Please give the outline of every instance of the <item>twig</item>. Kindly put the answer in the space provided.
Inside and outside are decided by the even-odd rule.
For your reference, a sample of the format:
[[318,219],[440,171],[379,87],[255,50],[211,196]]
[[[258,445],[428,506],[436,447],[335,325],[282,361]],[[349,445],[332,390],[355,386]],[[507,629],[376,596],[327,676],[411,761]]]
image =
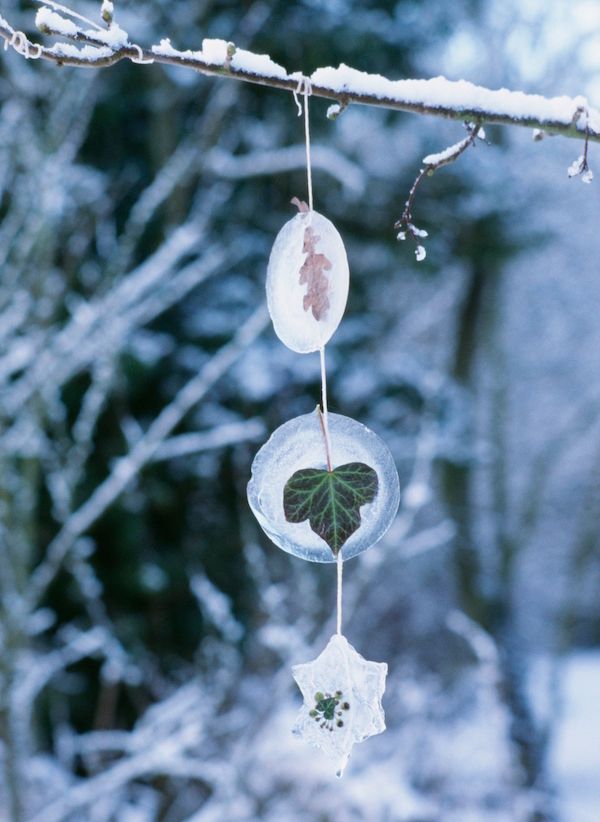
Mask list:
[[469,136],[439,153],[426,156],[423,160],[424,164],[412,185],[400,219],[395,223],[394,228],[399,230],[398,239],[404,241],[408,235],[417,243],[416,253],[417,261],[425,259],[425,250],[420,240],[428,236],[427,232],[416,227],[413,222],[412,210],[418,189],[425,177],[430,176],[437,170],[456,161],[468,148],[474,144],[478,136],[482,135],[482,126],[480,122],[476,124],[466,124]]

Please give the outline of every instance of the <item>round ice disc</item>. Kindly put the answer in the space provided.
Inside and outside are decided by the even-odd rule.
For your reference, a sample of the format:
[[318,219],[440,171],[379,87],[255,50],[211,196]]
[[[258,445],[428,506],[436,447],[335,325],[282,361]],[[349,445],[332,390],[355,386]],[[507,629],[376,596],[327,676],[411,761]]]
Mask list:
[[276,334],[285,345],[299,353],[315,352],[328,341],[336,329],[344,313],[348,294],[349,280],[348,262],[343,242],[337,230],[329,220],[314,210],[300,213],[286,223],[276,237],[268,263],[266,289],[268,306]]
[[[296,418],[279,427],[257,454],[252,465],[252,475],[247,489],[249,504],[261,527],[274,543],[288,553],[314,562],[335,562],[335,557],[326,542],[310,528],[309,522],[291,523],[286,520],[283,507],[284,486],[296,471],[306,468],[326,469],[326,451],[319,417],[317,411]],[[362,462],[374,469],[378,478],[378,490],[373,502],[360,507],[361,525],[348,539],[341,549],[342,558],[346,560],[362,552],[377,542],[388,529],[394,518],[399,504],[399,478],[393,459],[385,443],[372,431],[357,421],[341,415],[328,414],[333,468],[352,462]]]

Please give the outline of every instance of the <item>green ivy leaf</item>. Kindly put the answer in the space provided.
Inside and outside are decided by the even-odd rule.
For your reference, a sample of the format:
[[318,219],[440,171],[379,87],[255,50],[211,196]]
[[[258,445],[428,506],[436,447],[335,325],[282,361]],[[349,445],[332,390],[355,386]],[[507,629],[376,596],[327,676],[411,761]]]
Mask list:
[[284,488],[283,501],[284,512],[287,522],[300,523],[308,519],[311,529],[325,541],[336,557],[347,540],[359,527],[361,522],[360,507],[373,501],[378,491],[378,478],[375,470],[363,463],[353,462],[338,467],[331,471],[309,468],[297,470],[287,482]]

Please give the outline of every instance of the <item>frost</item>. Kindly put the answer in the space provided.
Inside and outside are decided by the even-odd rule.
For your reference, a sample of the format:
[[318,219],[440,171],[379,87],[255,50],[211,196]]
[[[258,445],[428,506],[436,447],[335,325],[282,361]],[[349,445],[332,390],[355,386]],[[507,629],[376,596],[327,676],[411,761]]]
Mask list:
[[385,730],[384,712],[381,704],[387,673],[387,664],[366,661],[341,634],[336,634],[330,640],[323,652],[314,661],[294,666],[292,672],[304,698],[304,702],[292,731],[311,745],[321,750],[336,763],[336,775],[341,776],[354,745]]
[[580,155],[569,167],[567,173],[569,178],[579,175],[581,175],[581,182],[588,184],[592,182],[594,176],[592,171],[588,166],[585,155]]
[[317,212],[305,210],[287,222],[277,235],[269,260],[267,274],[267,301],[276,334],[287,347],[301,354],[318,350],[328,341],[336,329],[344,313],[348,293],[349,279],[348,261],[341,237],[331,222]]
[[584,161],[584,156],[580,155],[569,167],[567,171],[568,177],[572,177],[576,176],[581,173],[583,167]]
[[333,104],[328,107],[326,113],[327,119],[336,119],[339,115],[341,111],[341,107],[340,104]]
[[413,225],[411,225],[410,228],[411,232],[415,237],[426,238],[428,237],[428,233],[425,229],[420,229]]
[[426,257],[426,250],[423,245],[418,245],[415,251],[415,254],[417,262],[419,262],[423,261]]
[[[257,454],[252,465],[252,474],[248,487],[249,504],[263,530],[278,547],[298,557],[314,562],[333,562],[335,558],[325,541],[312,531],[308,522],[291,523],[286,520],[283,505],[283,489],[290,477],[298,470],[305,468],[326,468],[326,454],[318,412],[295,418],[278,428]],[[374,432],[350,418],[335,414],[328,414],[333,467],[359,461],[373,468],[378,476],[379,489],[373,503],[361,507],[361,525],[347,540],[340,552],[345,561],[372,546],[385,534],[394,518],[399,504],[399,479],[392,457],[386,445]]]

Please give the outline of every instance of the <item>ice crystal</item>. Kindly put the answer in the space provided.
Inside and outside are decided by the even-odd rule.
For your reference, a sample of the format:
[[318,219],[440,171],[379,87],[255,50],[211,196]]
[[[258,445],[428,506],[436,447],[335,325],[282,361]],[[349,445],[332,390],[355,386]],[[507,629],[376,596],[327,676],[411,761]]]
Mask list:
[[313,746],[320,749],[335,762],[337,776],[341,776],[355,744],[385,730],[384,712],[381,704],[387,673],[387,664],[369,661],[363,658],[341,634],[335,634],[320,655],[314,661],[293,666],[293,675],[303,695],[304,702],[292,731]]

